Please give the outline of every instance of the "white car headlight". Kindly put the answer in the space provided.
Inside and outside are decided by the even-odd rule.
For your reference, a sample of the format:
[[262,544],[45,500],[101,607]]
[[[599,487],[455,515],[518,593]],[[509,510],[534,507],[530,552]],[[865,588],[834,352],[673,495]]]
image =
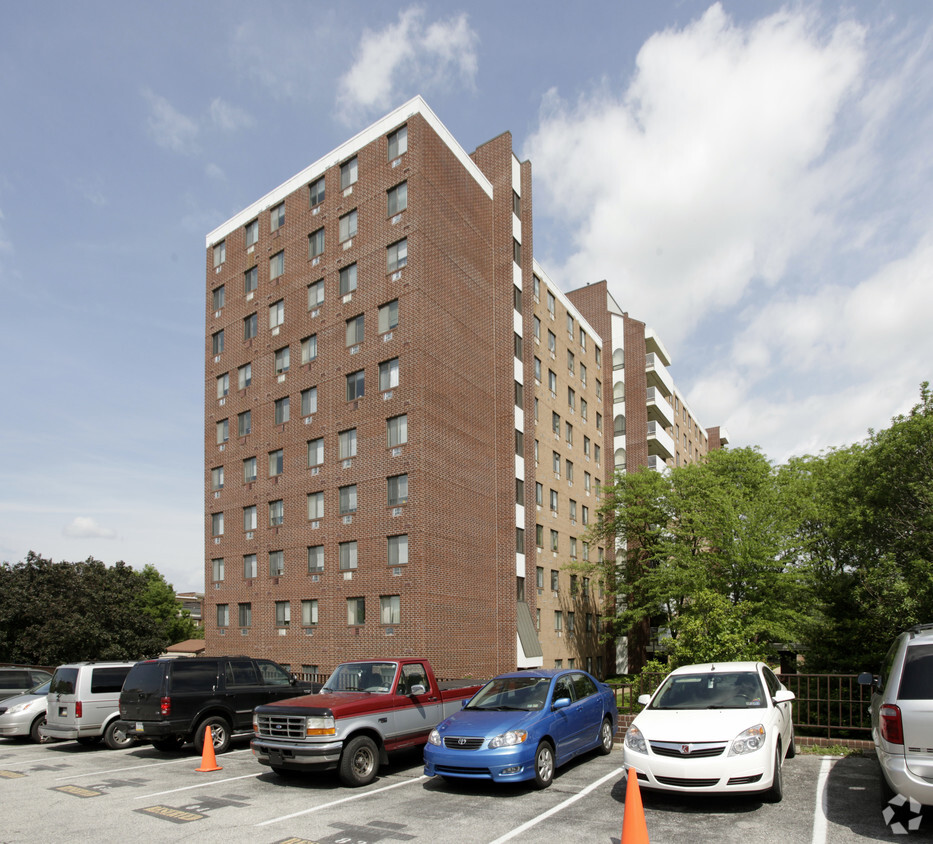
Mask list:
[[10,715],[26,711],[37,706],[39,704],[45,704],[45,700],[43,699],[36,700],[18,704],[7,709],[6,714]]
[[428,743],[435,746],[439,746],[442,744],[440,734],[436,728],[431,730],[428,739]]
[[647,754],[647,749],[646,742],[643,735],[639,729],[633,725],[628,728],[625,735],[624,744],[626,748],[643,754]]
[[527,738],[527,733],[523,730],[512,730],[494,737],[489,743],[489,748],[495,748],[513,746],[525,742]]
[[732,742],[729,751],[729,756],[750,753],[761,749],[765,744],[766,731],[762,724],[758,724],[745,730],[736,737]]

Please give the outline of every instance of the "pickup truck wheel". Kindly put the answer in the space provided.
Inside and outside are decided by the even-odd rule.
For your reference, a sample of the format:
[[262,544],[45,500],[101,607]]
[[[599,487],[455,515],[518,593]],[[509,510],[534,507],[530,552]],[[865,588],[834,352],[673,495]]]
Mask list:
[[554,774],[554,750],[551,744],[543,740],[537,749],[534,762],[535,768],[535,773],[534,784],[537,789],[544,789],[548,787],[553,780]]
[[212,741],[215,753],[220,755],[229,749],[231,735],[230,734],[231,728],[229,722],[221,716],[213,716],[205,719],[197,728],[194,739],[194,743],[198,753],[203,753],[206,728],[211,726]]
[[366,736],[357,736],[346,745],[341,756],[339,767],[339,775],[342,782],[346,785],[353,787],[358,787],[366,785],[374,779],[377,773],[379,765],[379,751],[374,741]]
[[178,750],[181,746],[182,742],[180,738],[176,736],[169,736],[169,737],[151,740],[152,747],[161,752],[170,752]]
[[117,729],[117,721],[113,721],[106,727],[103,738],[108,748],[113,750],[126,748],[132,746],[135,742],[135,738],[121,730]]
[[611,753],[614,739],[611,719],[607,716],[603,721],[600,730],[600,754],[607,755]]

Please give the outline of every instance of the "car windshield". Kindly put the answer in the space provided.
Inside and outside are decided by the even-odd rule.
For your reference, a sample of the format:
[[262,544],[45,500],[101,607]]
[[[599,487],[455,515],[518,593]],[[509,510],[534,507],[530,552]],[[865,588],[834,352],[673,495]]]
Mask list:
[[27,694],[38,695],[47,695],[49,691],[51,680],[47,680],[31,689]]
[[755,671],[737,672],[708,672],[672,675],[667,678],[649,705],[649,709],[739,709],[764,706],[766,698],[762,684]]
[[546,702],[550,683],[550,678],[530,677],[508,677],[494,679],[485,685],[471,700],[465,708],[473,710],[513,710],[532,711],[542,709]]
[[322,692],[350,691],[359,691],[380,694],[386,694],[391,691],[396,672],[396,664],[391,662],[367,662],[343,664],[338,666],[321,689]]

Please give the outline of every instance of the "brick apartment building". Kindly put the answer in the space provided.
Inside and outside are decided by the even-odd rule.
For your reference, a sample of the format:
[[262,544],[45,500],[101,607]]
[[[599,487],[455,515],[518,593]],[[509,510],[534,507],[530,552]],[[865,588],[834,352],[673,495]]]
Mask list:
[[[342,660],[366,656],[426,655],[443,676],[486,676],[518,666],[576,664],[602,676],[617,670],[617,652],[600,643],[600,588],[571,564],[598,561],[608,549],[588,546],[584,533],[599,507],[600,490],[617,468],[662,467],[704,454],[709,442],[672,387],[667,353],[651,331],[622,312],[602,282],[563,295],[534,261],[530,163],[517,160],[508,132],[466,154],[421,98],[414,98],[242,211],[207,236],[205,420],[206,587],[204,611],[207,651],[269,656],[301,672],[327,671]],[[678,444],[689,419],[690,438],[683,448]]]

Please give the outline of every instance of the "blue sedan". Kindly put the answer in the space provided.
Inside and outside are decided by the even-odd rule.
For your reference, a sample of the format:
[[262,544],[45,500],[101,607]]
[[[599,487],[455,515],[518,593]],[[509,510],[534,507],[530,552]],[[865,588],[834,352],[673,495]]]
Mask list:
[[503,674],[490,681],[457,713],[448,718],[431,731],[424,755],[426,775],[450,778],[484,779],[502,782],[533,780],[536,788],[546,788],[553,780],[555,769],[581,754],[597,749],[603,754],[611,753],[618,717],[615,696],[611,689],[584,671],[571,669],[539,669]]

